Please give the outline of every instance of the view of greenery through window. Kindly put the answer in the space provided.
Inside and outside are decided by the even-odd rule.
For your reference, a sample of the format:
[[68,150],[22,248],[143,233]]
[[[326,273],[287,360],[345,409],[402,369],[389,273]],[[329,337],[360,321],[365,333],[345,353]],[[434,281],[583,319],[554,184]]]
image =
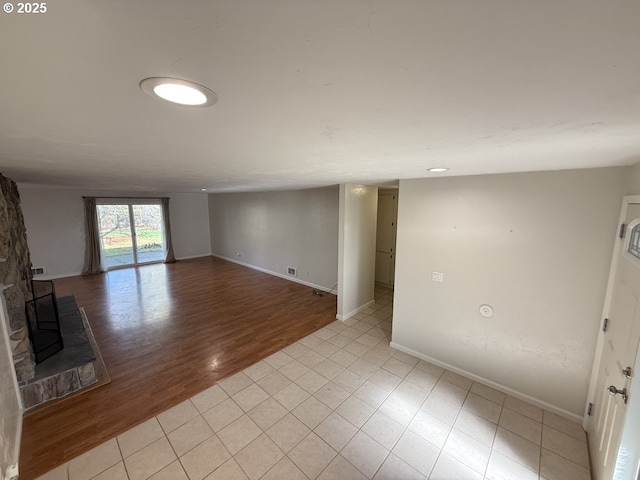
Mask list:
[[[162,214],[161,206],[156,204],[133,204],[130,211],[129,205],[97,205],[101,246],[106,267],[110,267],[155,261],[162,261],[164,257],[164,246]],[[134,252],[134,237],[136,247]]]

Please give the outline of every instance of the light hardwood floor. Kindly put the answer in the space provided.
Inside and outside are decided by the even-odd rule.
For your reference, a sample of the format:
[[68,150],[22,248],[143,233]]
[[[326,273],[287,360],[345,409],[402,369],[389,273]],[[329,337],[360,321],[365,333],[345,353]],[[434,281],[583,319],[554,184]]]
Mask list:
[[21,479],[30,480],[202,391],[222,379],[291,344],[335,320],[336,297],[332,295],[316,296],[311,288],[212,257],[205,257],[164,265],[152,265],[113,271],[105,274],[55,280],[58,296],[75,295],[79,306],[84,307],[111,378],[110,384],[38,410],[25,418],[21,455]]

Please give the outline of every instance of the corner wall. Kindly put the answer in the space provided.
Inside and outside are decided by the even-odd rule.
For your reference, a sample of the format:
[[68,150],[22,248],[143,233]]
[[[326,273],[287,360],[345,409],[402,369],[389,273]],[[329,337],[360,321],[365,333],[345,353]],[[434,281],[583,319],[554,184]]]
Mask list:
[[[396,281],[392,345],[437,361],[509,392],[576,419],[582,416],[603,303],[621,199],[624,194],[626,167],[613,168],[400,181]],[[491,319],[479,315],[480,304],[490,304],[496,312]],[[438,283],[431,280],[432,271],[444,273],[444,283]]]
[[337,319],[345,320],[371,305],[374,301],[377,213],[378,197],[378,187],[348,184],[342,184],[340,188],[339,219],[338,290]]
[[[328,291],[337,284],[338,230],[338,187],[328,187],[304,190],[243,193],[209,194],[209,219],[212,254],[248,266]],[[287,266],[297,269],[297,276],[288,275]]]
[[24,185],[18,185],[28,237],[32,263],[36,267],[45,266],[48,274],[39,278],[50,278],[77,275],[81,273],[84,261],[85,243],[85,223],[82,196],[105,197],[109,196],[122,197],[170,197],[170,216],[175,256],[179,259],[211,255],[210,247],[207,200],[207,194],[173,193],[141,193],[137,192],[72,190]]

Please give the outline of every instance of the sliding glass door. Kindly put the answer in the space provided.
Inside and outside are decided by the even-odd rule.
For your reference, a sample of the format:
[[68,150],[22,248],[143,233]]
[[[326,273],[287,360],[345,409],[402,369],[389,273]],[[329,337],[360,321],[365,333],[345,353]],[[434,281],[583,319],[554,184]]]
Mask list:
[[165,257],[165,249],[164,230],[162,208],[159,202],[151,203],[141,203],[137,202],[106,203],[97,205],[101,248],[104,265],[107,269],[140,264],[163,261]]

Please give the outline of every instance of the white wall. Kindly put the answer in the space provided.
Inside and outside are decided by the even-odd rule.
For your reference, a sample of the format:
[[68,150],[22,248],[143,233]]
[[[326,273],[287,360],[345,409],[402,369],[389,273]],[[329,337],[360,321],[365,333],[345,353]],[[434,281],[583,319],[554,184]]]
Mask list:
[[[337,284],[338,230],[338,187],[327,187],[303,190],[250,193],[209,194],[209,206],[211,237],[211,250],[214,255],[225,258],[319,288],[329,290]],[[297,268],[297,277],[287,276],[287,267]]]
[[[626,168],[616,168],[400,181],[396,283],[392,345],[431,358],[494,384],[500,389],[531,398],[562,414],[581,417],[586,399],[590,370],[599,327],[621,198],[624,193]],[[477,309],[486,302],[495,308],[494,318],[482,318]],[[444,283],[431,282],[431,271],[444,272]]]
[[210,255],[207,195],[203,194],[168,193],[139,193],[112,191],[71,190],[59,188],[49,188],[25,185],[18,185],[26,228],[32,264],[39,267],[44,266],[47,270],[47,275],[39,278],[78,275],[83,269],[85,246],[85,223],[82,196],[154,197],[165,196],[170,197],[170,214],[175,255],[177,259]]
[[637,163],[627,168],[626,183],[625,195],[640,195],[640,162]]
[[338,293],[337,319],[345,320],[371,304],[374,300],[376,235],[377,215],[378,188],[374,186],[367,186],[348,184],[342,184],[340,188],[339,217]]

